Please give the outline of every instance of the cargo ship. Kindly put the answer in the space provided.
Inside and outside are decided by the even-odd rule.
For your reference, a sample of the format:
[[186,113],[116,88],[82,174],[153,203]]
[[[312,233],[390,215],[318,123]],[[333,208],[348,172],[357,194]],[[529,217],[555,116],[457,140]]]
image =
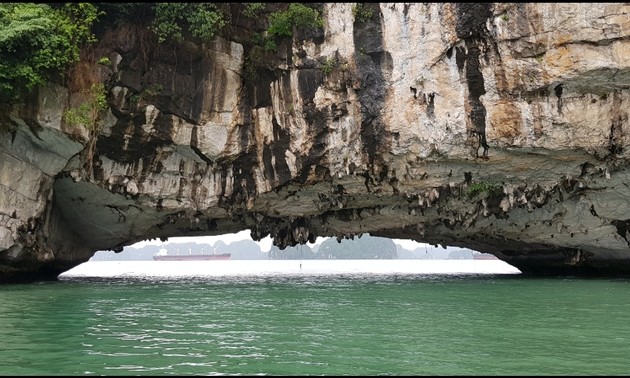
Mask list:
[[153,260],[158,261],[196,261],[219,260],[228,260],[232,257],[230,253],[216,254],[181,254],[171,255],[167,254],[166,249],[162,248],[159,252],[153,255]]
[[486,253],[476,253],[478,254],[473,254],[473,260],[499,260],[495,255]]

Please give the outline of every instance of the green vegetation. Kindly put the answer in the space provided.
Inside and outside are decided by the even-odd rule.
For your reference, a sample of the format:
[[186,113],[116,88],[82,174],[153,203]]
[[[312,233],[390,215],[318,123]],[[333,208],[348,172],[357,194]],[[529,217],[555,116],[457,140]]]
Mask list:
[[253,33],[251,40],[252,46],[248,54],[245,59],[244,66],[244,75],[246,79],[255,82],[259,80],[261,71],[271,69],[271,63],[273,59],[273,54],[277,47],[274,39],[268,36],[263,36],[259,33]]
[[106,89],[102,83],[95,83],[87,90],[83,91],[83,96],[84,102],[76,108],[71,108],[64,112],[63,117],[65,122],[74,126],[81,126],[85,127],[89,130],[94,130],[100,117],[102,112],[106,110],[108,105],[106,99]]
[[60,81],[68,67],[79,60],[79,50],[82,45],[94,42],[95,38],[91,31],[91,26],[101,14],[94,5],[87,3],[45,4],[34,3],[0,3],[0,101],[10,103],[18,102],[37,86],[50,81]]
[[108,57],[103,57],[99,59],[97,63],[105,66],[110,67],[112,66],[112,63]]
[[265,3],[245,3],[245,8],[242,13],[246,16],[250,18],[253,18],[258,17],[265,7]]
[[491,195],[493,194],[497,194],[501,191],[502,187],[496,184],[491,183],[483,181],[481,182],[473,183],[469,186],[468,186],[464,192],[465,195],[470,199],[474,198],[474,197],[483,192],[487,192]]
[[93,162],[96,146],[96,142],[99,132],[99,121],[108,106],[106,99],[107,93],[105,86],[101,83],[94,83],[90,88],[83,91],[82,96],[83,102],[77,107],[71,108],[64,112],[63,117],[66,123],[70,125],[85,127],[89,132],[89,137],[86,152],[84,167],[87,172],[92,172]]
[[320,14],[317,10],[298,3],[291,3],[286,11],[273,12],[269,17],[269,26],[267,30],[270,36],[287,37],[292,37],[294,27],[312,27],[316,28],[323,27],[323,20]]
[[164,42],[168,40],[180,41],[183,37],[182,33],[188,31],[192,37],[204,40],[208,40],[215,36],[218,31],[226,24],[226,17],[213,3],[157,3],[155,6],[155,16],[151,28],[156,33],[159,42]]
[[324,62],[321,67],[323,73],[326,75],[330,74],[335,66],[336,66],[336,60],[332,58],[328,57]]
[[138,23],[143,23],[154,18],[154,3],[105,3],[98,2],[93,3],[98,9],[106,15],[106,17],[100,17],[95,26],[101,26],[105,27],[112,26],[119,26],[122,24],[131,22]]
[[251,39],[253,46],[262,48],[263,50],[268,51],[274,51],[277,47],[275,42],[272,38],[265,36],[263,36],[259,33],[255,33],[255,31],[252,35]]
[[[258,81],[265,71],[269,71],[273,70],[273,62],[278,40],[281,38],[291,38],[295,28],[308,27],[319,28],[323,27],[323,20],[319,12],[315,9],[296,3],[291,3],[286,10],[271,13],[268,18],[268,26],[266,35],[254,32],[251,36],[251,47],[245,60],[244,69],[244,76],[246,80],[254,82]],[[246,15],[254,10],[261,13],[263,7],[253,5],[262,3],[249,3],[245,9]]]
[[[107,66],[112,64],[108,58],[90,55],[89,46],[97,41],[93,29],[102,32],[108,28],[126,22],[138,23],[154,34],[156,41],[178,43],[185,39],[196,41],[207,41],[222,31],[230,21],[229,6],[211,3],[0,3],[0,103],[21,103],[37,86],[51,82],[66,85],[77,83],[72,91],[80,91],[90,87],[95,80],[84,76],[89,72],[89,66],[96,63]],[[296,28],[323,28],[323,19],[317,9],[298,3],[289,3],[286,10],[269,13],[266,33],[252,33],[252,47],[246,59],[246,72],[252,77],[260,75],[260,71],[271,67],[278,39],[292,36]],[[266,3],[245,3],[242,9],[242,14],[253,19],[265,14]],[[85,119],[82,114],[90,111],[84,107],[68,114],[68,121],[82,123]],[[324,70],[333,69],[325,65]]]
[[352,6],[352,13],[356,21],[360,23],[364,23],[368,21],[372,18],[374,11],[374,9],[370,7],[360,3],[358,3]]

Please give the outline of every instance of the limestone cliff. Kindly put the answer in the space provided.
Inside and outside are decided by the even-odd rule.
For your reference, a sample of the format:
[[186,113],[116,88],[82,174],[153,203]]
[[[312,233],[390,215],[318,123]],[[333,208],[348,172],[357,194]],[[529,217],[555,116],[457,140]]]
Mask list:
[[[352,3],[323,3],[324,29],[298,31],[262,63],[247,43],[226,34],[208,43],[158,44],[142,26],[126,24],[104,31],[92,54],[108,57],[112,65],[93,64],[82,67],[107,87],[108,109],[95,131],[65,123],[63,113],[86,99],[70,86],[46,85],[21,106],[3,106],[0,111],[0,281],[47,279],[89,259],[96,250],[116,250],[143,239],[222,234],[249,228],[255,241],[271,234],[277,246],[295,245],[322,236],[353,237],[364,233],[474,249],[491,253],[528,274],[630,274],[630,155],[626,147],[630,142],[630,5],[621,3],[481,3],[477,4],[401,3],[363,4],[373,9],[369,18],[355,19]],[[248,68],[257,67],[256,75],[246,75]]]

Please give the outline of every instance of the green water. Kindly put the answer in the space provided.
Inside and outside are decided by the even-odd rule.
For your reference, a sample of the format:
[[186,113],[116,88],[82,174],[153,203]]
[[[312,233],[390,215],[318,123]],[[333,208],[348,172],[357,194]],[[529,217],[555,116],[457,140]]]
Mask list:
[[355,275],[351,276],[215,278],[182,281],[149,279],[115,280],[79,280],[0,287],[0,375],[552,375],[626,375],[630,373],[630,282],[626,280],[561,278],[555,279],[528,279],[513,275],[441,276]]

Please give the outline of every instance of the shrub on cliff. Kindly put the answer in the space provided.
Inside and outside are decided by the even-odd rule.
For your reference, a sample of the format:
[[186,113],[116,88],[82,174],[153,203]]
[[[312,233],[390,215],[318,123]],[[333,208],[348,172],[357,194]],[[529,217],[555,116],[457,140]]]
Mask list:
[[49,81],[56,82],[61,80],[66,69],[73,63],[79,61],[79,49],[82,44],[93,42],[95,38],[91,32],[91,25],[99,15],[97,8],[89,3],[44,4],[34,3],[0,3],[0,101],[6,103],[20,102],[22,98],[37,86]]
[[269,26],[267,30],[270,36],[287,37],[291,37],[293,34],[293,27],[323,27],[323,21],[321,16],[317,10],[298,3],[291,3],[286,11],[273,12],[269,17]]
[[155,7],[155,17],[153,21],[151,29],[157,34],[159,43],[169,40],[181,40],[184,32],[188,32],[193,37],[202,40],[210,40],[226,23],[226,17],[213,3],[158,3]]

